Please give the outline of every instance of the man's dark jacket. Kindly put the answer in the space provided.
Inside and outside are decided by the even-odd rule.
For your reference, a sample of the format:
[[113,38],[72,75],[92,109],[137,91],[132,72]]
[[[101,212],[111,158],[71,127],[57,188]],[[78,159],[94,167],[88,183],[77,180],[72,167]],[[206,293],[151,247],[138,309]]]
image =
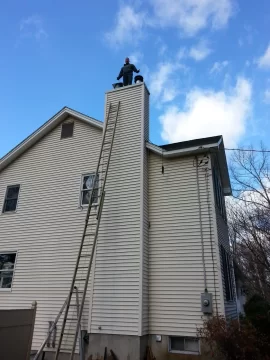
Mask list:
[[119,80],[122,76],[129,75],[129,74],[133,75],[133,71],[137,73],[139,73],[139,72],[135,66],[135,65],[128,63],[129,64],[124,64],[124,65],[121,69],[119,75],[117,79]]

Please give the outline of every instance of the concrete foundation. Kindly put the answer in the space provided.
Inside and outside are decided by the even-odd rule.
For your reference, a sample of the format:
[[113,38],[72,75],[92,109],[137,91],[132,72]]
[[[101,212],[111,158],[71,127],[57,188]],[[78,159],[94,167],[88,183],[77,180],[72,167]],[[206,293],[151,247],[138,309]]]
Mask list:
[[[138,360],[143,359],[145,354],[148,343],[148,336],[139,337],[139,336],[112,335],[99,334],[89,334],[89,344],[85,346],[85,360],[103,360],[104,356],[105,347],[107,347],[107,354],[109,355],[112,349],[115,354],[118,360]],[[108,360],[110,358],[108,355]]]

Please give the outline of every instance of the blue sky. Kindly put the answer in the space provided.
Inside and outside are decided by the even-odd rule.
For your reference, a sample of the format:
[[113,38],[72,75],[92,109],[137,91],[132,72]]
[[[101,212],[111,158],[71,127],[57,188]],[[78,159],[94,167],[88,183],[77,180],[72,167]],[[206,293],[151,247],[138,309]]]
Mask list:
[[104,93],[116,79],[124,59],[128,55],[144,76],[151,93],[151,122],[150,126],[151,140],[159,144],[215,135],[223,133],[226,147],[245,146],[251,143],[256,147],[262,141],[270,149],[270,5],[269,1],[241,0],[196,0],[92,1],[83,0],[76,2],[68,0],[24,1],[15,0],[1,3],[0,22],[0,106],[1,110],[0,145],[0,158],[64,106],[68,106],[103,121]]

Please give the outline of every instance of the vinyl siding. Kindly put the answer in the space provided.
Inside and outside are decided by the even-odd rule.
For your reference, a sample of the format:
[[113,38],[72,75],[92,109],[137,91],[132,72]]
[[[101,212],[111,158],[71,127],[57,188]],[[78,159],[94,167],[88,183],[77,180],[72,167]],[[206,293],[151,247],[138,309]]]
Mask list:
[[[224,298],[225,314],[228,319],[230,318],[235,319],[238,317],[237,304],[236,298],[235,287],[234,274],[232,261],[231,263],[231,267],[233,282],[234,300],[230,301],[226,301],[225,292],[226,294],[225,288],[224,273],[222,263],[222,259],[221,262],[221,269],[223,288]],[[227,225],[224,220],[220,214],[218,207],[216,210],[217,227],[219,244],[223,246],[227,252],[230,252],[230,246],[229,242],[228,229]],[[220,257],[221,259],[221,255],[220,253]]]
[[140,311],[141,301],[140,297],[141,238],[141,157],[144,143],[142,139],[144,117],[142,111],[144,84],[127,87],[123,89],[108,92],[106,106],[107,112],[110,102],[114,105],[121,101],[119,115],[109,170],[106,186],[106,192],[96,251],[96,257],[93,288],[92,290],[93,296],[90,312],[90,333],[134,335],[140,335]]
[[[83,228],[86,210],[79,207],[81,174],[95,171],[97,159],[100,147],[102,131],[75,119],[74,137],[60,140],[61,126],[57,127],[19,158],[0,173],[0,199],[2,207],[7,185],[21,184],[18,204],[16,213],[6,213],[0,215],[0,251],[18,251],[16,265],[11,292],[0,291],[0,309],[29,308],[33,300],[37,301],[37,311],[32,348],[37,349],[46,336],[48,328],[48,321],[54,320],[67,296],[72,277]],[[89,295],[87,297],[82,326],[86,330],[87,325],[89,306]],[[60,322],[58,328],[58,336],[60,328]]]
[[[149,153],[149,216],[150,220],[149,239],[149,302],[150,306],[149,319],[150,334],[189,336],[196,336],[197,326],[202,325],[201,294],[204,290],[202,255],[199,209],[196,176],[196,168],[194,164],[194,157],[168,159]],[[205,175],[205,171],[199,168],[199,179],[202,227],[205,256],[207,283],[208,291],[213,294],[214,304],[214,309],[222,310],[218,280],[217,249],[213,228],[213,214],[211,200],[210,184]],[[162,163],[164,167],[164,174],[162,174]]]
[[144,96],[143,113],[144,119],[144,123],[143,144],[142,142],[143,150],[142,154],[143,156],[143,162],[142,166],[143,181],[142,185],[143,189],[142,199],[143,205],[142,217],[141,221],[143,226],[142,231],[142,277],[141,281],[142,289],[142,314],[141,323],[142,329],[140,335],[144,335],[148,334],[149,328],[149,316],[148,311],[149,301],[148,296],[149,286],[148,282],[149,274],[149,213],[148,204],[149,200],[148,191],[148,152],[144,143],[149,140],[149,94],[146,88],[143,95]]

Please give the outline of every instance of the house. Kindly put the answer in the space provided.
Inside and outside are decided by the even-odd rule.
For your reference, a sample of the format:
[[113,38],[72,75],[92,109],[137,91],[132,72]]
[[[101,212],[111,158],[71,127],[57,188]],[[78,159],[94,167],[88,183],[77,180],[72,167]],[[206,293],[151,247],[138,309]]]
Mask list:
[[[105,346],[113,350],[120,359],[142,359],[147,343],[151,346],[157,360],[165,359],[172,353],[198,355],[200,351],[200,342],[196,337],[197,329],[211,313],[224,314],[228,317],[237,317],[234,276],[229,253],[229,245],[224,196],[231,194],[230,184],[222,135],[161,146],[157,146],[149,142],[149,93],[144,82],[106,92],[105,108],[120,101],[120,110],[106,186],[106,192],[96,251],[93,263],[81,328],[90,335],[85,349],[86,359],[92,354],[94,360],[104,353]],[[65,107],[0,160],[0,200],[2,208],[0,218],[0,309],[28,308],[32,301],[38,301],[32,349],[37,350],[48,332],[48,322],[54,320],[67,296],[81,239],[88,199],[88,191],[91,186],[101,145],[103,123],[76,111]],[[46,359],[52,358],[51,347],[46,349]],[[204,302],[206,296],[209,303],[209,308]]]

